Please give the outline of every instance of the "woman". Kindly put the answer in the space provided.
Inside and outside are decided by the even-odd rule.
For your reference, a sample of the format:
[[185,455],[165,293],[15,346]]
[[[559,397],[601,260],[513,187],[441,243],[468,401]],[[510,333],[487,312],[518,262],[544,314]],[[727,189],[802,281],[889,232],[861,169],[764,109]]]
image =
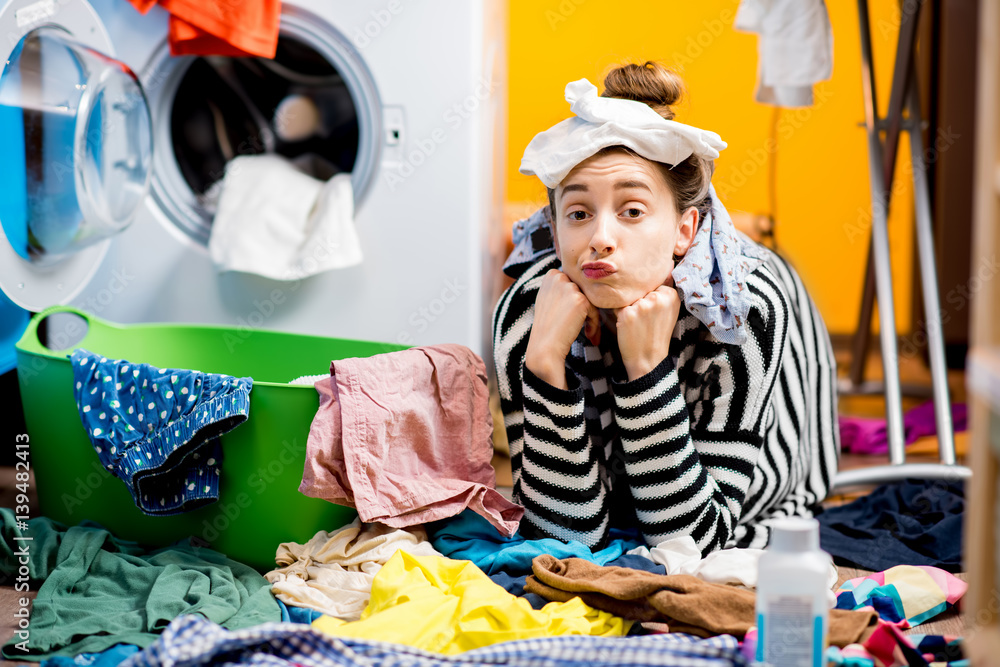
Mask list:
[[516,231],[522,241],[504,269],[518,279],[502,296],[494,312],[494,355],[511,454],[515,499],[526,507],[520,530],[528,536],[578,540],[594,548],[606,541],[611,527],[636,526],[651,547],[668,538],[690,534],[704,554],[726,546],[764,547],[771,519],[807,515],[827,495],[837,464],[835,364],[826,328],[797,275],[781,258],[737,233],[710,185],[714,157],[725,144],[713,133],[673,122],[670,107],[681,97],[681,80],[657,63],[619,67],[606,78],[602,97],[585,79],[566,86],[575,116],[536,136],[525,152],[521,172],[538,175],[549,188],[549,205]]

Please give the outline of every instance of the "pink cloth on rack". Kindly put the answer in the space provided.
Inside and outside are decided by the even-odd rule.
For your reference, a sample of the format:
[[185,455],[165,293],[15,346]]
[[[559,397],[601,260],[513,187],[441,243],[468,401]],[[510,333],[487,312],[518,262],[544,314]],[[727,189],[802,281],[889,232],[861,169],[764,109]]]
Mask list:
[[[910,444],[921,437],[937,434],[935,414],[935,409],[933,401],[928,401],[909,410],[904,416],[904,424],[906,443]],[[951,415],[954,432],[961,432],[967,430],[967,407],[965,403],[952,403],[951,408]]]
[[376,521],[399,528],[450,517],[469,507],[486,518],[501,532],[510,537],[517,529],[524,508],[507,500],[495,488],[495,472],[492,466],[492,426],[485,364],[474,352],[462,345],[446,344],[331,362],[331,376],[315,383],[321,402],[310,430],[300,493],[355,508],[364,523]]
[[854,417],[841,415],[838,419],[840,431],[841,447],[842,451],[858,454],[872,454],[885,453],[888,449],[886,420],[881,418]]
[[[858,454],[883,454],[888,452],[888,442],[886,420],[881,418],[872,418],[845,416],[840,416],[838,420],[840,430],[842,451]],[[909,410],[903,415],[903,423],[906,445],[911,444],[921,437],[937,434],[933,401],[928,401]],[[967,429],[967,406],[963,403],[951,404],[953,432],[961,432]]]

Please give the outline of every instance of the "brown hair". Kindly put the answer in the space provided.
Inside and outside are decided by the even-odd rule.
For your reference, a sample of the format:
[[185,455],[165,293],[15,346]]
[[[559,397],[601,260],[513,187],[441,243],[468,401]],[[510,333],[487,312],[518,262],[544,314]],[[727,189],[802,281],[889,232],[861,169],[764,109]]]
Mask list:
[[[677,74],[660,63],[648,61],[640,65],[632,63],[618,67],[610,71],[605,78],[603,97],[633,100],[645,103],[665,119],[672,120],[675,116],[672,106],[678,102],[684,93],[683,82]],[[692,206],[698,209],[700,223],[710,211],[712,203],[707,193],[714,170],[714,160],[692,155],[677,165],[657,163],[674,197],[678,215]],[[610,146],[597,152],[594,157],[614,152],[624,152],[641,157],[626,146]],[[556,221],[555,190],[549,188],[548,195],[552,220]]]

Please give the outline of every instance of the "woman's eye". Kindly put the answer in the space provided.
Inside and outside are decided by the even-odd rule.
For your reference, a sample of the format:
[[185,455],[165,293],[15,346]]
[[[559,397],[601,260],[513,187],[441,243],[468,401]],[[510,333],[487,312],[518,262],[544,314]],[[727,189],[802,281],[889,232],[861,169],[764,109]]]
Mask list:
[[629,218],[636,218],[641,217],[642,213],[641,209],[635,208],[630,208],[625,211],[625,216]]
[[586,219],[586,212],[582,210],[579,210],[570,212],[569,216],[571,220],[578,221],[582,221]]

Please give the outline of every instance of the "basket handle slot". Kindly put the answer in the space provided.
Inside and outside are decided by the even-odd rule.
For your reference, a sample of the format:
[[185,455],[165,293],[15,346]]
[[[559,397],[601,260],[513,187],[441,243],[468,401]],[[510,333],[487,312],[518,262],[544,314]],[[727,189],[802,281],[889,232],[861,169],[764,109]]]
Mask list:
[[59,306],[45,310],[34,318],[35,336],[38,342],[46,351],[57,352],[74,348],[87,337],[91,324],[88,314],[75,308],[64,306]]

